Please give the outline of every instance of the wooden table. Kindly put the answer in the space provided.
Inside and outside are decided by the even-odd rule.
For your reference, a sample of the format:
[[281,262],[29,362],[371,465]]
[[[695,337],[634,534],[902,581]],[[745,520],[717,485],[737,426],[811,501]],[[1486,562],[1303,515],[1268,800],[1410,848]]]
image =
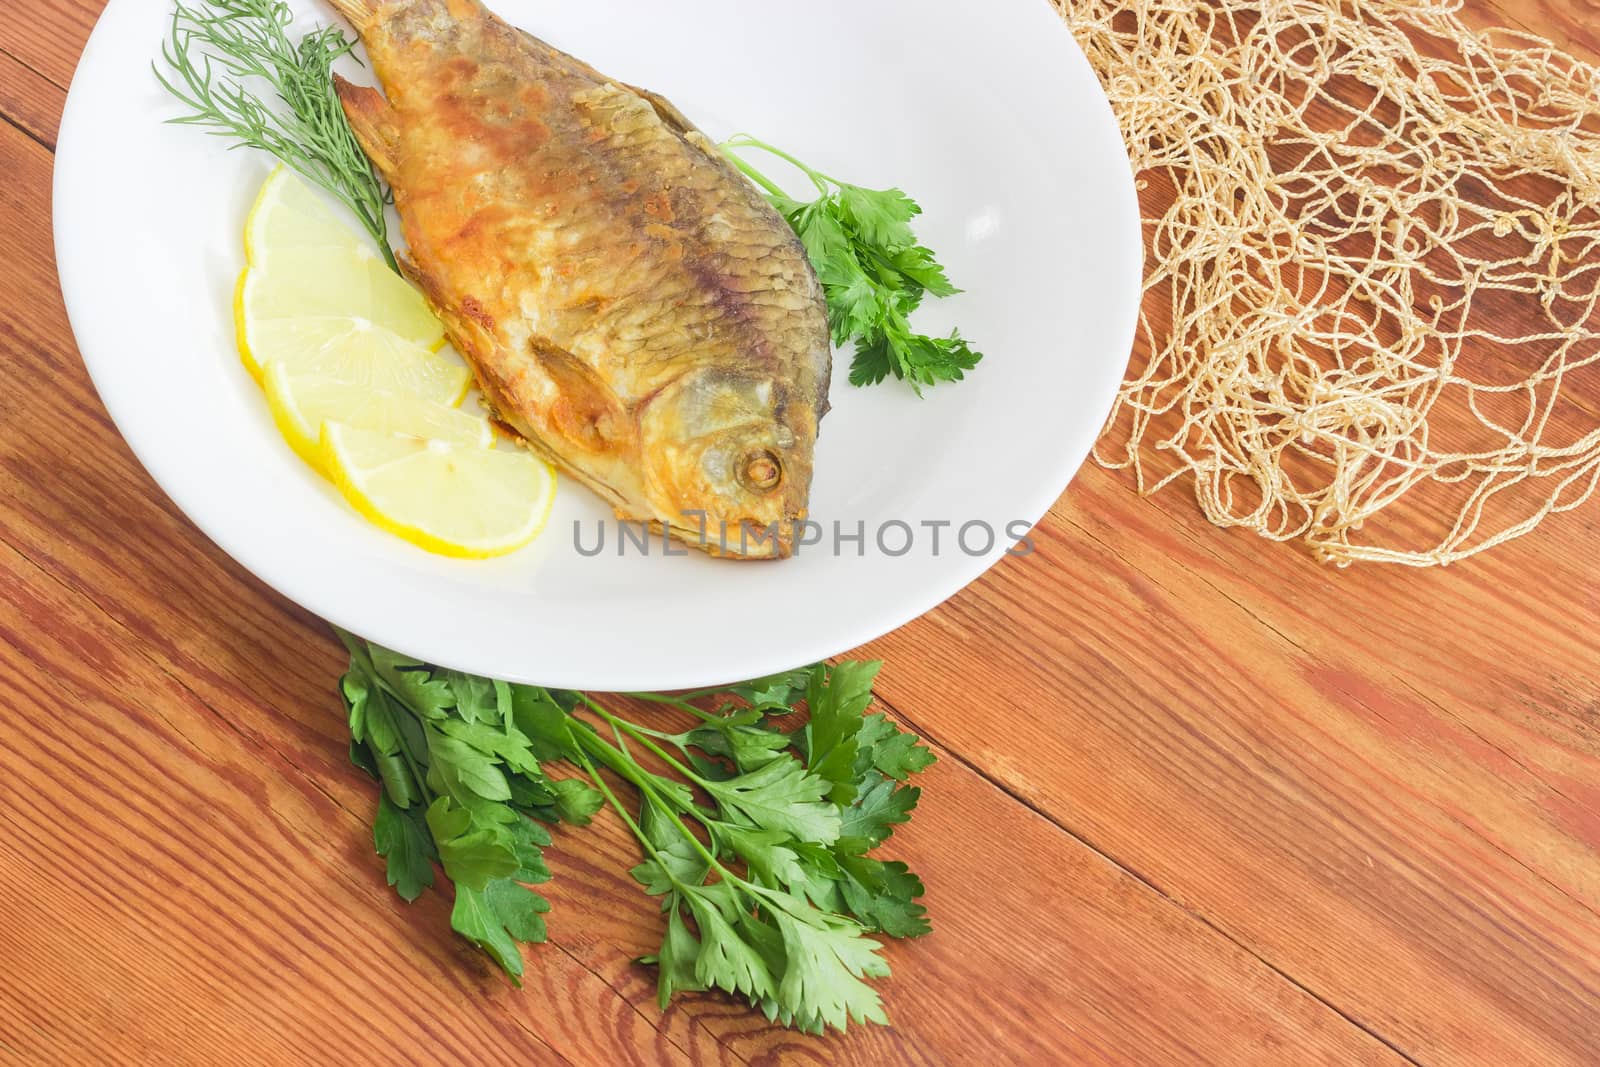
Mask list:
[[[895,845],[928,882],[936,934],[888,950],[897,978],[884,987],[895,1026],[822,1041],[785,1034],[723,999],[690,999],[660,1015],[649,971],[630,961],[647,948],[658,917],[624,873],[634,854],[618,824],[604,822],[595,854],[554,851],[552,942],[535,952],[526,990],[512,990],[447,929],[447,903],[435,896],[405,907],[388,891],[370,843],[371,784],[349,766],[334,684],[343,656],[325,627],[238,568],[182,518],[132,458],[92,392],[61,309],[49,231],[51,155],[66,87],[101,0],[8,0],[0,6],[0,585],[0,822],[0,1059],[28,1062],[494,1062],[1213,1063],[1597,1064],[1600,1048],[1600,501],[1488,556],[1447,570],[1325,569],[1294,549],[1207,527],[1181,491],[1144,502],[1119,477],[1088,468],[1040,529],[1038,557],[1009,561],[945,607],[864,651],[888,661],[881,695],[940,750],[919,816]],[[1581,50],[1595,48],[1594,1],[1505,0],[1473,17],[1528,26]]]

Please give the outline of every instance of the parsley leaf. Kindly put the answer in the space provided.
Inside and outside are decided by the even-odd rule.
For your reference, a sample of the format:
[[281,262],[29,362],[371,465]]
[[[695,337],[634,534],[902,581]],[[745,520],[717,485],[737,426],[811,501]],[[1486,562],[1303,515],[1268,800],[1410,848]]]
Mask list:
[[870,930],[880,931],[892,937],[908,938],[921,936],[931,931],[924,907],[915,901],[924,894],[923,884],[903,863],[877,860],[866,856],[844,856],[839,859],[840,874],[839,883],[846,909]]
[[[741,134],[721,146],[725,155],[761,188],[798,235],[823,287],[834,345],[857,344],[849,380],[857,387],[878,384],[891,377],[906,381],[918,393],[935,384],[961,381],[983,358],[958,331],[945,338],[917,334],[906,321],[929,294],[941,299],[960,293],[930,249],[919,243],[911,223],[923,212],[919,204],[900,189],[874,190],[829,177],[765,142]],[[794,164],[812,182],[820,196],[810,203],[794,199],[742,157],[740,150],[759,150]]]
[[948,339],[912,334],[899,312],[893,312],[878,330],[859,339],[850,374],[852,385],[875,385],[890,375],[908,381],[919,394],[924,386],[963,380],[966,372],[974,369],[982,358],[956,330]]
[[858,750],[857,736],[863,724],[863,715],[872,698],[872,687],[882,662],[847,662],[830,669],[822,666],[815,668],[807,688],[807,701],[811,715],[807,737],[808,764],[812,773],[831,783],[829,798],[836,803],[850,803],[857,791],[855,768]]
[[935,757],[916,735],[901,731],[882,713],[866,716],[858,738],[859,752],[856,768],[857,776],[864,776],[867,770],[873,769],[897,781],[904,781],[911,775],[924,770],[935,762]]
[[579,779],[562,779],[551,782],[554,794],[552,803],[558,820],[579,827],[589,825],[594,817],[604,806],[604,796],[598,791]]
[[693,890],[686,894],[688,904],[700,933],[701,947],[695,961],[695,979],[706,986],[757,999],[771,997],[777,990],[771,969],[762,955],[730,922],[709,891]]
[[426,820],[446,874],[459,888],[465,885],[479,890],[492,881],[516,874],[521,865],[509,832],[489,819],[475,820],[470,810],[456,806],[449,797],[440,797],[427,809]]
[[502,721],[494,683],[487,679],[455,672],[447,672],[445,677],[454,696],[456,713],[462,722],[470,725],[481,721],[496,724]]
[[878,993],[861,979],[889,975],[889,966],[876,954],[881,945],[864,936],[862,929],[854,923],[807,908],[797,915],[784,908],[774,910],[774,919],[782,936],[787,964],[776,997],[780,1018],[796,1020],[804,1029],[817,1029],[824,1025],[843,1030],[849,1021],[888,1024]]
[[840,212],[863,244],[870,247],[900,249],[915,246],[916,237],[909,223],[923,212],[920,206],[900,189],[876,191],[846,183],[839,183],[837,196]]
[[705,723],[685,735],[687,742],[708,755],[728,757],[739,771],[745,772],[757,769],[777,759],[793,743],[788,735],[768,728],[765,715],[753,709],[742,709]]
[[434,884],[433,861],[438,857],[427,826],[419,817],[415,809],[409,810],[398,808],[385,792],[380,792],[378,808],[374,823],[374,843],[377,853],[387,859],[387,881],[406,901],[413,901]]
[[447,793],[463,807],[474,807],[479,800],[494,801],[509,801],[513,795],[504,771],[493,755],[485,754],[459,738],[430,727],[425,730],[431,767],[428,784],[438,791]]
[[701,942],[689,929],[679,909],[674,907],[668,911],[667,932],[657,956],[644,958],[641,962],[659,967],[658,984],[658,1003],[660,1010],[666,1011],[673,997],[680,992],[702,992],[708,987],[696,976],[696,964],[701,952]]
[[351,653],[351,668],[340,683],[349,716],[353,754],[383,782],[374,823],[374,846],[387,863],[387,880],[405,900],[413,900],[438,883],[440,871],[455,892],[452,926],[486,951],[516,981],[524,967],[517,942],[543,940],[545,901],[526,887],[550,878],[541,850],[552,842],[548,833],[523,813],[532,809],[577,822],[593,816],[598,800],[583,782],[559,788],[544,773],[536,752],[537,742],[520,729],[516,693],[504,683],[437,669],[339,632]]
[[731,688],[729,693],[746,701],[752,709],[761,712],[775,710],[787,712],[804,691],[809,682],[812,671],[809,667],[760,678]]
[[863,852],[880,844],[892,834],[894,826],[908,821],[920,798],[920,788],[898,785],[890,779],[874,774],[870,783],[863,788],[852,804],[842,811],[840,841],[865,841],[865,846],[857,850]]
[[548,902],[519,884],[506,880],[495,880],[478,889],[463,885],[458,887],[450,921],[454,930],[481,948],[520,986],[525,963],[516,942],[543,942],[547,935],[543,914],[549,910]]
[[775,830],[803,841],[827,844],[837,839],[840,833],[841,819],[836,808],[822,799],[829,789],[827,781],[807,772],[803,764],[791,757],[784,757],[746,774],[723,782],[705,781],[699,784],[721,805],[756,827]]
[[424,665],[374,644],[370,649],[370,661],[377,676],[391,689],[395,696],[425,718],[436,719],[444,717],[446,710],[455,705],[456,697],[449,683],[433,676]]

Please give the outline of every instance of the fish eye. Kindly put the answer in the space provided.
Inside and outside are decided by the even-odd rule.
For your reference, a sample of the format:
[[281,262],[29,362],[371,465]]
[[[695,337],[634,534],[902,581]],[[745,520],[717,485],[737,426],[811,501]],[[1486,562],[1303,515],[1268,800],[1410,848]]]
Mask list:
[[780,459],[770,450],[761,449],[745,454],[740,474],[740,480],[745,487],[753,491],[766,492],[777,488],[782,481],[783,471]]

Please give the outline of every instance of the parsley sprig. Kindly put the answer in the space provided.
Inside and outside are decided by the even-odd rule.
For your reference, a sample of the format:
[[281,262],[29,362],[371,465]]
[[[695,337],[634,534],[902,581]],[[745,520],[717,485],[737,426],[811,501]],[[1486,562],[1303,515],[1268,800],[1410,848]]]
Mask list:
[[[929,932],[921,881],[903,864],[869,855],[909,819],[921,795],[906,779],[934,762],[928,747],[870,708],[879,663],[821,665],[722,690],[681,695],[632,694],[688,721],[679,733],[652,728],[615,714],[590,695],[506,683],[434,668],[342,633],[352,661],[341,686],[349,714],[352,760],[380,784],[373,836],[392,885],[408,901],[447,881],[455,894],[451,924],[520,983],[525,963],[519,944],[545,940],[548,902],[531,888],[551,877],[543,858],[555,824],[583,827],[609,805],[638,840],[644,859],[630,874],[660,904],[666,920],[660,948],[641,962],[656,965],[663,1011],[676,994],[716,989],[745,998],[776,1022],[811,1032],[886,1019],[872,980],[889,975],[875,936],[916,937]],[[805,707],[804,723],[785,729],[799,706]]]
[[[721,145],[724,154],[766,193],[768,199],[797,232],[824,288],[835,345],[857,344],[849,380],[856,386],[879,384],[891,375],[911,384],[920,396],[923,387],[962,380],[983,358],[957,330],[942,338],[915,333],[908,320],[928,294],[940,299],[959,293],[932,251],[920,244],[910,223],[923,212],[919,204],[900,189],[874,190],[847,183],[816,170],[788,153],[748,135],[738,135]],[[758,150],[785,161],[802,171],[815,187],[818,197],[810,201],[797,200],[743,157],[746,150]]]

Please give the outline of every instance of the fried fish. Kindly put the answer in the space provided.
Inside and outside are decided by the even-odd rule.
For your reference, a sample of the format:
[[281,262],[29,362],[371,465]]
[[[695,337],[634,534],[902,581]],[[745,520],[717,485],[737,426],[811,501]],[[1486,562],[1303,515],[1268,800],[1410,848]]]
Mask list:
[[409,250],[402,261],[475,371],[488,405],[536,451],[604,498],[623,520],[647,522],[711,553],[744,559],[789,556],[796,524],[807,512],[818,423],[826,410],[831,358],[824,295],[799,241],[763,197],[669,101],[617,81],[494,16],[477,0],[331,0],[358,31],[385,92],[340,81],[339,95],[360,142],[393,190]]

